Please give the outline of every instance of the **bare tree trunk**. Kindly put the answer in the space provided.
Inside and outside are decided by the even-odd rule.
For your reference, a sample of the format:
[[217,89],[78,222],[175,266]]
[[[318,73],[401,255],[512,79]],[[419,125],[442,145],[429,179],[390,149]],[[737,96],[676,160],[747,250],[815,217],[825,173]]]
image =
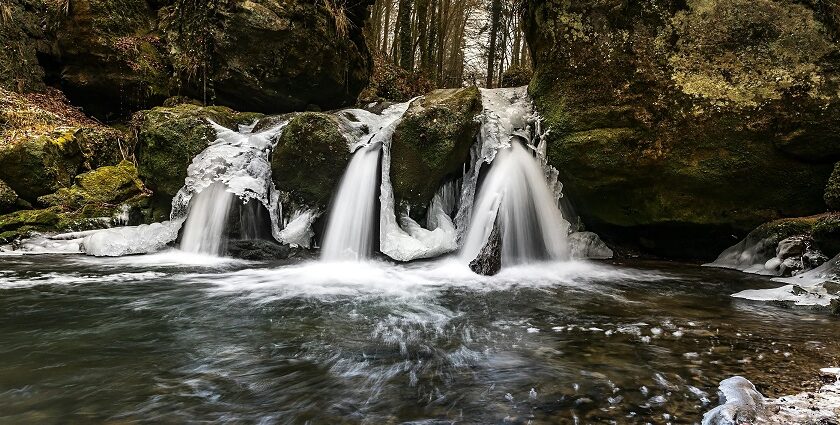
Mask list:
[[438,0],[431,0],[429,9],[428,40],[427,44],[424,48],[424,56],[423,69],[427,76],[433,78],[434,66],[433,62],[435,53],[438,30],[438,17],[437,8]]
[[382,34],[382,46],[381,51],[384,56],[387,56],[389,51],[388,47],[388,43],[390,31],[390,26],[391,16],[393,5],[393,0],[384,0],[385,2],[384,28]]
[[412,0],[399,0],[399,8],[397,21],[399,52],[399,65],[404,69],[411,71],[413,68],[413,57],[414,53],[412,49],[411,15],[412,11]]
[[428,54],[428,42],[427,38],[429,21],[428,13],[429,5],[429,0],[418,0],[417,5],[417,42],[420,52],[420,69],[424,71],[427,69],[429,59]]
[[497,39],[500,25],[501,9],[501,0],[491,0],[491,27],[489,37],[490,37],[488,55],[486,86],[492,89],[494,80],[494,74],[496,62]]

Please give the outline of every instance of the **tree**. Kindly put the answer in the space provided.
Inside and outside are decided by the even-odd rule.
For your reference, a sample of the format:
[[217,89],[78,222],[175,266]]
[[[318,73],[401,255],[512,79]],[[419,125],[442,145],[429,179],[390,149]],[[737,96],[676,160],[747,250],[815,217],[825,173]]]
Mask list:
[[495,66],[496,68],[497,41],[499,34],[500,23],[502,7],[502,0],[491,0],[491,24],[489,38],[487,74],[486,83],[486,87],[493,87]]

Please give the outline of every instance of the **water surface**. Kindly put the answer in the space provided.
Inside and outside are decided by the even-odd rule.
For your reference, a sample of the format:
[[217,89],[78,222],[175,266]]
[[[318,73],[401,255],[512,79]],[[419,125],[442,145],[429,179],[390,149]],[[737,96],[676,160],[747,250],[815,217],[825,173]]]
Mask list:
[[823,313],[731,298],[733,292],[777,286],[765,278],[684,264],[645,262],[607,263],[570,262],[508,269],[495,278],[478,277],[456,263],[444,260],[406,265],[302,262],[291,265],[226,261],[171,252],[157,255],[108,259],[70,255],[0,256],[0,423],[194,423],[199,422],[349,424],[436,423],[485,424],[645,423],[694,423],[718,401],[714,390],[721,379],[737,374],[748,377],[767,397],[799,392],[811,382],[820,367],[840,365],[840,321]]

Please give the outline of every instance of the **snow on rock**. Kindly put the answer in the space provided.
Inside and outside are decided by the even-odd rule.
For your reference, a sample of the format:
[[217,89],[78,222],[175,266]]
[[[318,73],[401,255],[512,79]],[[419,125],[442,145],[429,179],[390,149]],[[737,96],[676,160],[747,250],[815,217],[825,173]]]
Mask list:
[[775,301],[790,302],[796,305],[805,306],[830,306],[833,300],[840,299],[840,254],[832,259],[811,270],[792,277],[772,279],[787,285],[776,288],[742,291],[732,295],[733,297],[759,301]]
[[177,238],[183,219],[145,225],[122,227],[107,229],[94,232],[86,236],[81,240],[80,245],[82,252],[94,256],[120,256],[138,254],[144,254],[159,251]]
[[721,381],[720,386],[721,405],[703,415],[702,425],[730,425],[753,424],[783,425],[798,424],[827,424],[836,423],[840,417],[840,368],[825,368],[820,370],[821,374],[830,381],[815,392],[803,392],[798,394],[766,399],[758,392],[750,381],[738,375]]
[[569,242],[571,258],[578,259],[608,259],[612,258],[614,254],[612,250],[602,241],[598,235],[592,232],[573,232],[569,234]]

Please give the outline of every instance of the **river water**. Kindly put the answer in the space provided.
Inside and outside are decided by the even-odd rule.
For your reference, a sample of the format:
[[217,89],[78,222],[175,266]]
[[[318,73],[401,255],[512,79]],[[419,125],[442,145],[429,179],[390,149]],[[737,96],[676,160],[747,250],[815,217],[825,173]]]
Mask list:
[[693,423],[718,402],[716,387],[720,380],[739,373],[752,381],[766,397],[794,393],[813,387],[818,368],[840,364],[840,321],[823,313],[731,298],[736,291],[778,286],[765,278],[686,264],[655,262],[570,262],[509,268],[493,278],[478,277],[457,262],[444,260],[399,265],[383,262],[326,264],[303,258],[289,263],[245,263],[173,252],[111,259],[68,255],[0,256],[0,423],[190,423],[207,422],[315,424],[440,424]]

